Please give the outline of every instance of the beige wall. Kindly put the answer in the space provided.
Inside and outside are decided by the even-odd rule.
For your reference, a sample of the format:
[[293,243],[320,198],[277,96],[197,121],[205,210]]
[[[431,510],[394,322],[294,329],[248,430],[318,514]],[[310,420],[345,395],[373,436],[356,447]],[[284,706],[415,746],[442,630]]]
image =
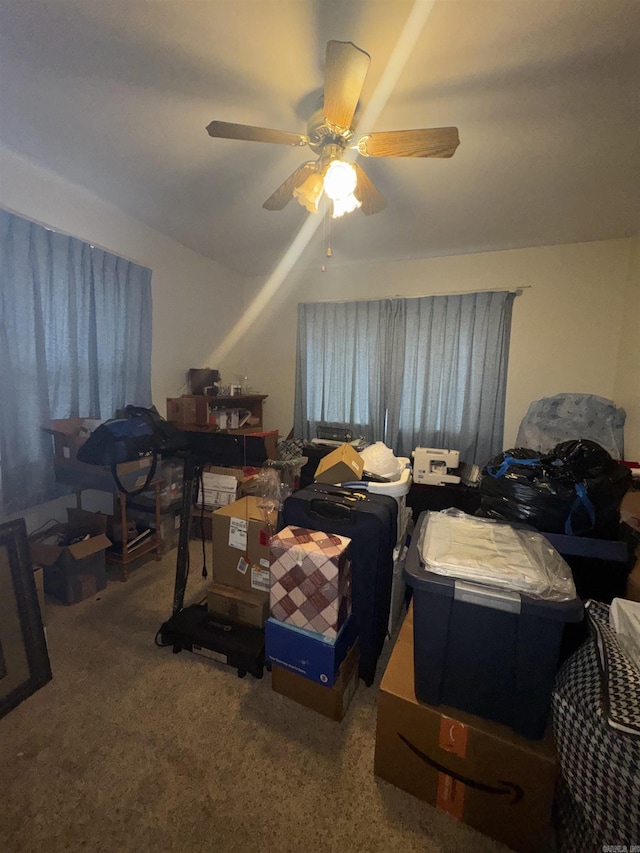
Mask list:
[[[253,353],[249,360],[252,383],[269,396],[265,409],[267,426],[286,434],[293,424],[296,310],[298,302],[436,294],[478,290],[523,288],[514,303],[506,409],[504,447],[514,445],[518,427],[532,400],[562,392],[585,392],[613,399],[617,390],[618,354],[628,288],[628,274],[631,239],[585,243],[406,261],[378,265],[342,266],[330,260],[324,273],[316,267],[296,270],[273,297],[255,325],[251,338]],[[248,304],[263,284],[254,280],[247,287]],[[638,413],[630,412],[629,430],[638,430]]]
[[627,411],[627,420],[625,430],[625,457],[631,461],[640,461],[640,234],[631,243],[627,284],[624,295],[621,324],[622,329],[614,390],[616,399]]

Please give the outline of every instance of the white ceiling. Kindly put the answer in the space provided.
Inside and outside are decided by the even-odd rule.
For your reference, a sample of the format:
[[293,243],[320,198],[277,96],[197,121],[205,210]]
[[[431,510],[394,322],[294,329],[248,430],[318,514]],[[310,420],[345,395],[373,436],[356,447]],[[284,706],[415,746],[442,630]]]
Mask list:
[[[84,187],[161,232],[244,275],[269,275],[309,215],[294,200],[281,212],[266,212],[261,204],[310,153],[308,149],[210,138],[204,128],[214,119],[302,132],[322,87],[325,44],[330,39],[352,41],[372,56],[362,95],[360,113],[373,122],[358,132],[455,125],[462,141],[453,159],[368,159],[360,162],[387,200],[387,209],[372,217],[355,212],[331,224],[332,251],[339,262],[400,259],[632,236],[640,223],[640,0],[417,0],[88,0],[0,0],[0,144]],[[379,85],[386,73],[397,78],[386,99]],[[399,42],[400,73],[385,72]]]

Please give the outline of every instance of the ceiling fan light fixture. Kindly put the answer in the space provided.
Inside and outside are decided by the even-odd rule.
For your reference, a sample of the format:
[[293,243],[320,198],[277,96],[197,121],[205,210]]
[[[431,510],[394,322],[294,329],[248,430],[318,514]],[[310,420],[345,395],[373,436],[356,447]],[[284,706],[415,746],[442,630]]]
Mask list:
[[353,165],[339,160],[335,160],[329,164],[324,177],[324,190],[329,198],[334,202],[348,197],[352,195],[357,185],[357,176]]
[[339,160],[333,160],[327,168],[324,179],[324,191],[332,202],[332,218],[338,218],[357,209],[361,206],[361,201],[353,194],[357,186],[357,174],[353,165]]
[[307,177],[299,187],[294,188],[293,195],[302,206],[312,213],[317,213],[319,209],[318,205],[324,191],[322,175],[314,171]]
[[332,201],[332,218],[338,218],[357,209],[357,208],[361,207],[361,201],[356,198],[354,194],[351,194],[341,199],[336,199]]
[[[293,197],[310,212],[319,212],[319,203],[324,191],[331,200],[334,218],[360,207],[366,215],[378,213],[386,207],[386,202],[371,180],[357,163],[344,163],[341,158],[348,147],[363,156],[377,158],[414,157],[451,158],[460,143],[458,129],[454,127],[424,128],[375,132],[364,135],[353,144],[354,132],[352,125],[370,63],[370,55],[351,42],[331,40],[327,44],[323,92],[317,108],[308,121],[306,135],[273,129],[215,120],[206,127],[210,137],[295,146],[307,145],[319,159],[315,164],[310,161],[298,167],[263,204],[263,208],[272,211],[282,210]],[[312,170],[315,176],[306,178]]]

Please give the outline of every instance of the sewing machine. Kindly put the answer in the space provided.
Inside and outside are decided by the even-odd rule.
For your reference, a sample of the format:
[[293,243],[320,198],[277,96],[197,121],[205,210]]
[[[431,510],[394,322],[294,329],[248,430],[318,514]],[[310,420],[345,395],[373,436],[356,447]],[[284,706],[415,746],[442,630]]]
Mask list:
[[460,463],[459,452],[455,450],[417,447],[412,453],[413,461],[413,480],[417,484],[444,485],[448,483],[460,483],[461,477],[447,473],[449,469],[457,469]]

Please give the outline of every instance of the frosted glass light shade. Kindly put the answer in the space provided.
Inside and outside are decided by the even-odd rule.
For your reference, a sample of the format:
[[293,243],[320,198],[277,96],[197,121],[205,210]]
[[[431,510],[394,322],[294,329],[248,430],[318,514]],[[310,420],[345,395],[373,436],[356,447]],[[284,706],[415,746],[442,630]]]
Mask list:
[[324,179],[324,189],[328,197],[334,202],[339,199],[343,199],[353,194],[357,184],[357,178],[355,170],[351,164],[336,160],[328,166]]

